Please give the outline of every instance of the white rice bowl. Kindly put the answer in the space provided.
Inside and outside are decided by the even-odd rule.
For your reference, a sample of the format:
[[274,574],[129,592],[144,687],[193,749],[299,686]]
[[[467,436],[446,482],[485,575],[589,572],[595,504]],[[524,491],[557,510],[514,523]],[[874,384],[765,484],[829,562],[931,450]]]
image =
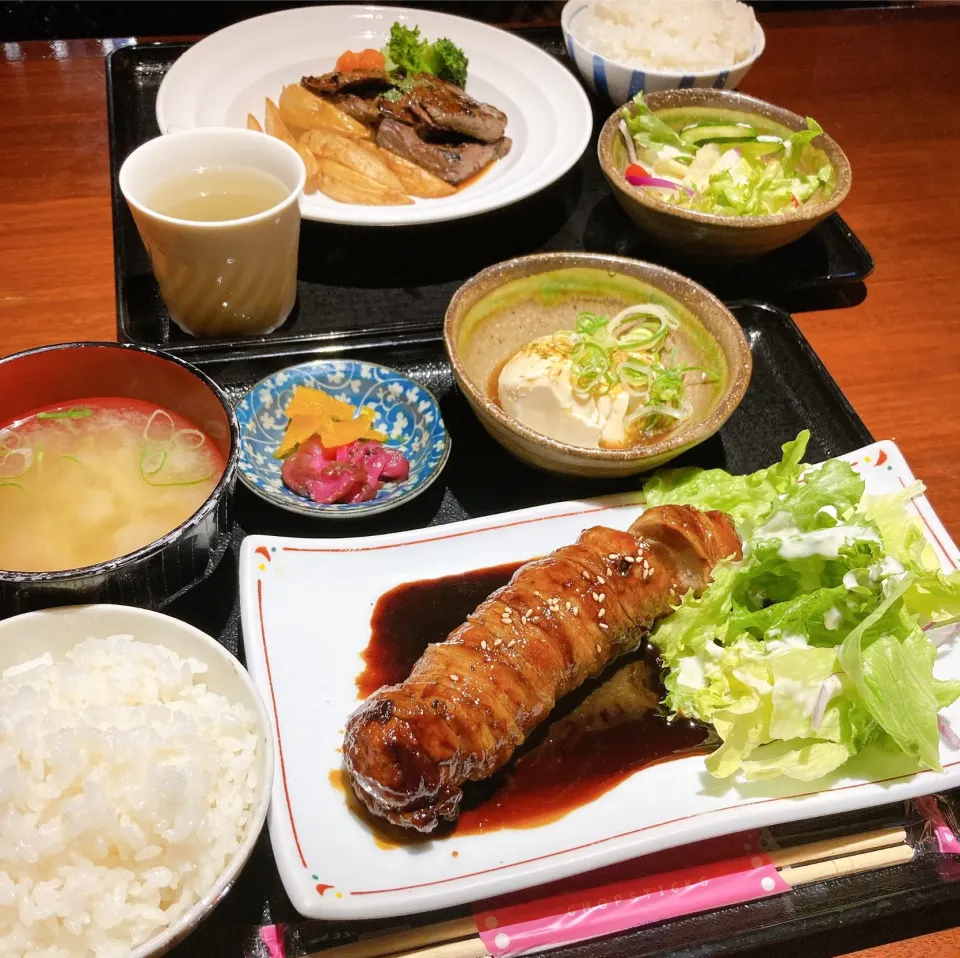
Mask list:
[[575,34],[578,40],[592,51],[610,59],[639,69],[696,72],[725,69],[741,63],[752,55],[758,24],[752,8],[738,0],[596,0],[577,18]]
[[[0,901],[0,955],[22,958],[111,958],[158,953],[190,931],[236,877],[263,825],[273,764],[272,743],[263,706],[241,666],[213,640],[179,621],[154,613],[111,605],[26,614],[0,623]],[[56,632],[55,643],[25,642],[20,623],[30,638]],[[131,634],[111,634],[96,627],[117,626],[125,620]]]

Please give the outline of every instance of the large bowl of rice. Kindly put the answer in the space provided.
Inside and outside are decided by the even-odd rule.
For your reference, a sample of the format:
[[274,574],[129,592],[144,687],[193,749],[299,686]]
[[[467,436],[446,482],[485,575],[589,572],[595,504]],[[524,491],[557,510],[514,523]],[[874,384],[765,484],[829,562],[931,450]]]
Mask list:
[[92,605],[31,612],[0,622],[0,955],[49,955],[58,958],[155,958],[179,942],[216,906],[242,870],[262,829],[269,801],[274,763],[272,731],[264,705],[246,671],[229,652],[206,634],[161,613],[121,606]]
[[618,105],[643,92],[690,88],[733,89],[741,82],[764,50],[765,35],[750,6],[737,0],[568,0],[563,10],[561,22],[568,52],[589,88]]

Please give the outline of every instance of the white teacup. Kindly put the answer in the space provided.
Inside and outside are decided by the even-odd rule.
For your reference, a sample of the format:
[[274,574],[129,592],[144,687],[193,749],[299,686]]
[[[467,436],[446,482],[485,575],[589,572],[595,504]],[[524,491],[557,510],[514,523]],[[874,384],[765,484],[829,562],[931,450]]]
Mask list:
[[[174,322],[187,333],[197,336],[270,333],[284,323],[295,303],[300,216],[299,201],[305,185],[305,168],[296,151],[282,141],[260,132],[229,128],[205,128],[162,135],[143,144],[127,157],[119,172],[119,184],[148,252],[164,300]],[[161,184],[209,168],[258,170],[278,179],[288,192],[281,202],[261,213],[238,219],[207,221],[174,218],[150,208],[151,197]]]

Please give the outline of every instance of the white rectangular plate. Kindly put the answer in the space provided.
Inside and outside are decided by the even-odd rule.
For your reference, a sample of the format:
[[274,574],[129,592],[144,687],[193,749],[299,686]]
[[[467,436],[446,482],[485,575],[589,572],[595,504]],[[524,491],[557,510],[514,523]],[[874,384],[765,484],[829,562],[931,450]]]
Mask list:
[[[720,783],[705,772],[702,757],[692,756],[643,769],[585,807],[541,827],[437,839],[405,847],[381,848],[365,825],[350,812],[329,774],[340,767],[343,729],[357,703],[355,678],[364,666],[360,657],[369,640],[371,610],[381,594],[405,581],[444,576],[531,558],[573,542],[584,528],[597,523],[625,529],[643,509],[629,493],[588,501],[548,505],[499,516],[385,536],[348,539],[290,539],[252,535],[244,543],[239,570],[246,663],[267,703],[277,740],[277,767],[268,822],[277,864],[290,899],[304,916],[328,919],[360,919],[420,912],[506,893],[671,847],[738,831],[883,804],[960,786],[960,755],[943,749],[944,772],[912,772],[908,760],[869,749],[831,777],[813,785],[785,779],[749,784]],[[914,480],[896,445],[885,440],[845,457],[864,477],[869,493],[892,491]],[[924,498],[914,503],[945,568],[959,568],[958,551]],[[960,649],[943,651],[935,667],[939,677],[960,678]],[[960,728],[960,701],[946,713]]]

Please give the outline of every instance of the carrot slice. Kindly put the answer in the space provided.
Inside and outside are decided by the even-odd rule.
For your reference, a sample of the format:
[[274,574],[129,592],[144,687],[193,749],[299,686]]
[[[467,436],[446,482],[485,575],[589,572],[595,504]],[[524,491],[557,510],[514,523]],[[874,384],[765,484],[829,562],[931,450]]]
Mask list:
[[298,386],[285,411],[289,419],[300,416],[326,416],[331,419],[344,420],[351,420],[356,413],[356,408],[349,403],[336,399],[323,390]]
[[322,390],[298,386],[285,411],[289,421],[282,441],[274,456],[282,459],[312,436],[319,436],[324,447],[329,448],[345,445],[358,439],[385,440],[386,435],[372,428],[374,411],[367,406],[358,410],[351,404],[334,398]]
[[369,48],[362,51],[358,56],[358,69],[381,70],[385,68],[385,56],[378,50]]

